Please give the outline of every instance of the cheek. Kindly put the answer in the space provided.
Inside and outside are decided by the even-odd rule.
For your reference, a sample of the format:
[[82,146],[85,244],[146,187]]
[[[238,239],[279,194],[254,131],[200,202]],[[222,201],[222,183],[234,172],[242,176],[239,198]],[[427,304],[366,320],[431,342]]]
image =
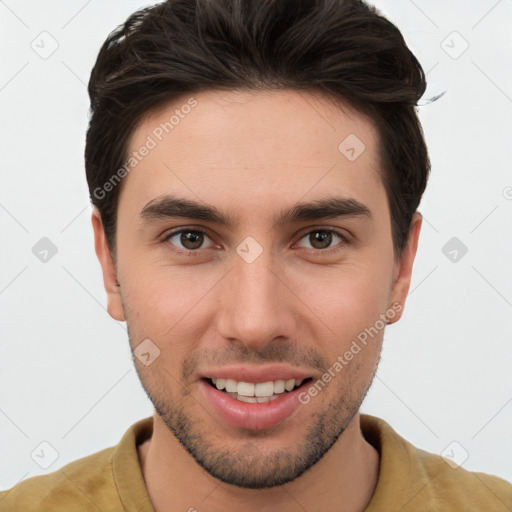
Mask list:
[[305,304],[309,306],[313,312],[337,333],[352,333],[373,324],[380,314],[385,312],[388,307],[387,301],[389,294],[390,268],[366,262],[362,259],[345,264],[337,268],[319,269],[315,272],[310,271],[302,273],[301,278],[296,280],[292,288],[300,290],[298,294]]
[[144,252],[139,250],[139,254],[135,254],[137,249],[135,247],[132,256],[124,259],[123,264],[126,276],[126,286],[129,290],[130,301],[154,318],[164,317],[168,319],[168,325],[174,317],[180,317],[196,303],[214,284],[212,269],[194,265],[180,265],[170,263],[164,251],[154,249]]
[[161,351],[161,362],[165,361],[166,367],[172,367],[193,351],[200,342],[211,320],[212,303],[210,294],[217,280],[211,271],[208,275],[199,275],[198,269],[173,268],[169,266],[148,265],[146,273],[142,268],[133,273],[138,276],[130,284],[130,292],[128,298],[128,304],[130,308],[130,327],[140,336],[149,338],[157,344]]

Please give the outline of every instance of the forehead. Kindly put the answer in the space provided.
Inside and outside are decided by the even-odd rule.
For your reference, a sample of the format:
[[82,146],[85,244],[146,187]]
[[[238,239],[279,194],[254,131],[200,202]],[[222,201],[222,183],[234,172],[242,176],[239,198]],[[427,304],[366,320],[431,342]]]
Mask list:
[[145,204],[161,194],[176,192],[201,200],[235,203],[248,207],[277,202],[296,201],[305,196],[320,196],[333,192],[362,201],[371,200],[372,195],[382,195],[383,189],[378,154],[378,134],[372,120],[352,108],[319,93],[286,90],[272,91],[223,91],[211,90],[188,95],[163,105],[147,114],[131,136],[128,147],[128,156],[133,165],[124,179],[120,202],[127,201],[140,211]]

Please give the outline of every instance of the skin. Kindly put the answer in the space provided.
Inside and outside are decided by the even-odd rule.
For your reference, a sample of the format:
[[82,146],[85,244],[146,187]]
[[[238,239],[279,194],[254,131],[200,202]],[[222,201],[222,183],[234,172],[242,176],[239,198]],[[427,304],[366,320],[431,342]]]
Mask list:
[[[230,364],[260,367],[277,361],[308,372],[316,380],[349,348],[353,340],[396,303],[404,307],[421,227],[421,214],[414,214],[407,245],[399,259],[393,252],[389,208],[380,170],[377,132],[371,120],[344,104],[342,111],[318,92],[276,91],[210,91],[193,94],[199,104],[125,177],[119,201],[116,258],[110,255],[98,211],[92,214],[96,251],[102,268],[110,316],[127,323],[132,350],[147,337],[160,349],[160,356],[148,367],[134,359],[141,380],[155,407],[153,437],[138,447],[142,472],[156,512],[196,509],[214,511],[363,511],[369,502],[378,480],[379,454],[361,435],[359,407],[376,373],[385,329],[381,329],[324,389],[277,426],[261,431],[234,427],[221,420],[199,390],[199,373]],[[166,219],[144,224],[139,213],[151,200],[168,193],[214,206],[238,218],[231,229],[210,221],[182,218]],[[371,211],[372,217],[358,216],[301,222],[277,227],[273,219],[280,211],[300,202],[334,196],[357,199]],[[186,101],[188,96],[149,113],[131,136],[129,151],[138,149],[154,129]],[[162,237],[179,227],[205,231],[192,258],[174,251],[194,252],[177,236],[166,240]],[[355,134],[367,147],[355,161],[349,161],[337,147],[350,134]],[[247,263],[235,250],[248,235],[254,238],[264,251],[253,263]],[[321,249],[313,235],[328,228],[350,236],[347,243],[333,235],[332,242]],[[388,323],[399,321],[401,310]]]

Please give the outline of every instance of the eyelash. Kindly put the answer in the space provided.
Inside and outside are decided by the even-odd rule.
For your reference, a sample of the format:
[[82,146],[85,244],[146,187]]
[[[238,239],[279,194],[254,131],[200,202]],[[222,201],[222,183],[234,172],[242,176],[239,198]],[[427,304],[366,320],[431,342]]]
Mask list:
[[[341,242],[333,246],[323,249],[305,248],[313,252],[314,256],[319,256],[331,253],[333,248],[334,251],[341,250],[344,246],[349,244],[350,242],[347,236],[336,230],[324,228],[316,228],[302,235],[299,241],[315,232],[323,232],[333,234],[340,238]],[[160,241],[167,242],[173,237],[178,234],[191,232],[204,235],[211,240],[211,237],[203,230],[192,228],[181,228],[181,229],[165,234]],[[179,255],[190,257],[194,257],[199,255],[203,249],[188,250],[176,248],[175,246],[171,250]]]

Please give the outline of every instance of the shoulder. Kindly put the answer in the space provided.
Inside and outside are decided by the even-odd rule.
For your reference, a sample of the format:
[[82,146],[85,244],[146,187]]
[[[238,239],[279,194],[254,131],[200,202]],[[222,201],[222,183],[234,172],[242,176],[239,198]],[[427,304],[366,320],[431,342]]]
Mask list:
[[500,477],[482,472],[467,470],[450,460],[446,454],[445,457],[438,454],[434,454],[418,448],[413,448],[410,455],[415,458],[423,470],[429,482],[429,492],[440,505],[455,507],[459,506],[469,510],[486,510],[486,512],[503,512],[512,510],[512,484]]
[[0,492],[0,511],[5,512],[47,512],[68,512],[72,510],[112,510],[112,500],[116,498],[116,493],[111,492],[114,483],[112,463],[114,447],[111,447],[72,462],[54,472],[29,478],[19,483],[9,490]]
[[153,418],[149,417],[138,421],[127,429],[117,445],[76,460],[51,473],[33,477],[19,483],[9,490],[0,493],[0,511],[5,512],[86,512],[93,510],[112,512],[125,509],[122,503],[130,503],[133,509],[141,512],[153,510],[146,489],[138,458],[137,445],[152,436]]
[[395,507],[403,512],[418,511],[452,512],[462,510],[466,511],[507,512],[512,511],[512,484],[500,477],[481,472],[469,471],[454,462],[455,453],[438,454],[429,452],[415,446],[404,438],[382,419],[369,415],[361,415],[361,430],[366,440],[379,451],[380,459],[379,477],[373,501],[369,511]]

